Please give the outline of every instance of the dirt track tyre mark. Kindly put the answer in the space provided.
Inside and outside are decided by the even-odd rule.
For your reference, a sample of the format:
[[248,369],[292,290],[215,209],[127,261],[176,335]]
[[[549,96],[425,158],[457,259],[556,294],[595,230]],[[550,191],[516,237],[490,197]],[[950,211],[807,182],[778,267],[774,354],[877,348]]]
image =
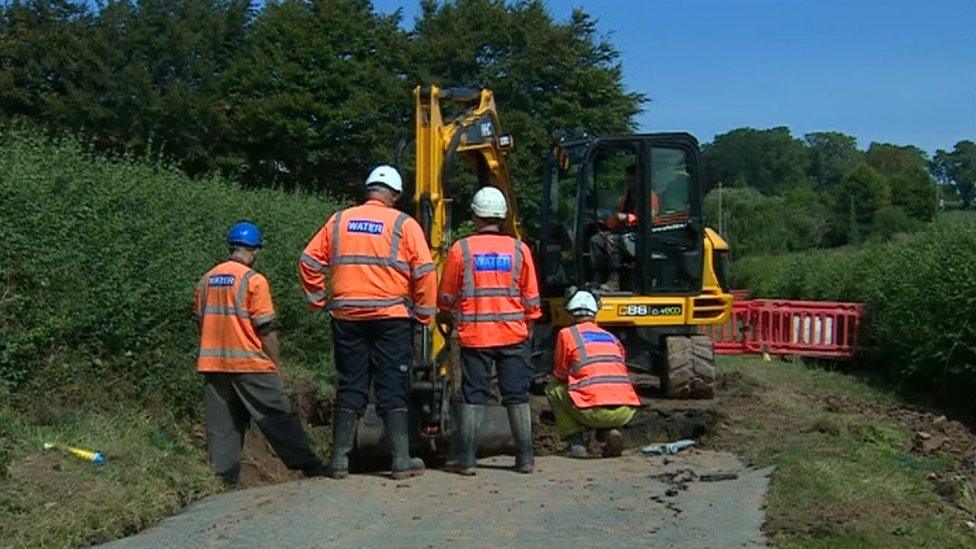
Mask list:
[[678,399],[709,399],[714,397],[715,382],[716,378],[715,369],[714,352],[711,340],[706,336],[672,336],[665,340],[666,358],[663,376],[666,397]]

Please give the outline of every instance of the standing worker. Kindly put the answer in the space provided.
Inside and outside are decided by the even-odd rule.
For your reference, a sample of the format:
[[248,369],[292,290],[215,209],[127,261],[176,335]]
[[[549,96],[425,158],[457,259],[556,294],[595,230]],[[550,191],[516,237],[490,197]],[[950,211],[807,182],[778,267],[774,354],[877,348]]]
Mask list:
[[627,424],[633,417],[640,402],[629,377],[623,347],[614,335],[595,325],[594,319],[600,308],[599,298],[590,291],[578,290],[572,293],[565,306],[573,321],[573,325],[562,329],[557,336],[553,373],[555,380],[547,386],[546,393],[554,412],[557,430],[562,438],[568,441],[571,456],[584,459],[587,455],[584,428],[610,429],[606,436],[603,457],[616,457],[622,453],[622,436],[617,429]]
[[300,470],[307,476],[322,476],[325,472],[321,460],[311,449],[300,420],[283,391],[278,371],[280,363],[279,346],[274,322],[275,314],[268,283],[265,277],[251,268],[262,245],[262,237],[258,227],[248,222],[239,222],[232,227],[227,237],[231,257],[205,274],[195,290],[195,306],[201,332],[197,369],[205,377],[205,418],[208,448],[211,462],[217,474],[226,484],[236,484],[239,475],[242,447],[246,430],[253,419],[288,469]]
[[530,362],[530,344],[531,322],[541,316],[540,300],[535,270],[530,251],[524,243],[500,232],[508,211],[505,196],[496,187],[483,187],[473,196],[472,207],[477,234],[460,240],[451,247],[443,271],[438,300],[439,309],[445,314],[452,313],[457,325],[462,367],[461,401],[458,406],[458,430],[446,468],[464,475],[475,475],[475,443],[478,427],[491,394],[491,367],[493,362],[498,372],[502,403],[506,406],[513,438],[518,448],[515,469],[522,473],[531,473],[534,468],[531,413],[527,394],[533,377]]
[[311,307],[330,311],[335,362],[339,376],[333,423],[333,446],[329,475],[335,479],[348,476],[348,454],[352,448],[357,421],[366,411],[371,383],[375,388],[378,414],[383,420],[386,437],[392,449],[391,475],[396,479],[423,474],[424,464],[420,458],[410,458],[407,384],[413,361],[413,332],[411,319],[430,324],[435,313],[436,271],[422,229],[413,218],[393,207],[402,192],[402,177],[392,166],[374,168],[366,180],[367,199],[364,204],[336,212],[307,245],[300,259],[300,278]]

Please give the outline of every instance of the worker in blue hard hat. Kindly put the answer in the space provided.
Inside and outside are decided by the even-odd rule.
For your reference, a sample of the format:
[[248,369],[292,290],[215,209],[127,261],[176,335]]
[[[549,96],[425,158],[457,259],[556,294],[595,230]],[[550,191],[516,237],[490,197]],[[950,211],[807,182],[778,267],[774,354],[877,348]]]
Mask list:
[[302,471],[307,476],[323,476],[325,470],[320,458],[312,451],[300,419],[283,390],[279,372],[280,358],[275,323],[275,314],[268,281],[252,267],[263,244],[261,232],[253,223],[242,221],[233,226],[227,235],[230,257],[207,272],[196,286],[195,305],[201,333],[197,369],[205,378],[205,418],[208,450],[215,472],[228,484],[235,484],[240,471],[241,453],[245,432],[253,419],[288,468]]

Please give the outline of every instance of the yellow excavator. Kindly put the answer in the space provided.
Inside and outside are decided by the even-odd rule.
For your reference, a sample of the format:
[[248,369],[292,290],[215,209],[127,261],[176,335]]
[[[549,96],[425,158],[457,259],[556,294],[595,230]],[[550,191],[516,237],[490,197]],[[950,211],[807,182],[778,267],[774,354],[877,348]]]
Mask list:
[[[504,133],[492,92],[488,89],[418,86],[415,90],[415,214],[429,242],[435,264],[441,268],[454,238],[452,212],[460,182],[455,181],[460,161],[468,165],[466,184],[493,185],[504,193],[510,205],[505,230],[531,244],[538,267],[544,314],[533,329],[533,364],[540,376],[551,371],[555,332],[571,320],[563,308],[563,296],[572,287],[602,287],[602,304],[596,322],[618,335],[626,349],[632,372],[658,378],[660,390],[669,398],[712,398],[715,384],[714,355],[710,338],[700,335],[700,326],[726,322],[733,303],[725,281],[728,245],[717,233],[703,225],[698,142],[686,133],[639,134],[568,139],[553,146],[547,156],[538,236],[528,239],[518,210],[505,155],[515,145],[511,135]],[[442,453],[452,429],[452,405],[456,398],[461,371],[448,326],[418,327],[416,364],[411,380],[415,449]],[[477,442],[482,453],[498,450],[510,441],[504,407],[489,407]],[[379,443],[379,420],[366,417],[357,437],[357,448],[366,448]],[[608,257],[613,257],[615,283],[608,288],[604,279]],[[455,113],[448,121],[443,118],[449,109]],[[459,203],[468,219],[468,207]],[[619,217],[628,223],[610,223]]]

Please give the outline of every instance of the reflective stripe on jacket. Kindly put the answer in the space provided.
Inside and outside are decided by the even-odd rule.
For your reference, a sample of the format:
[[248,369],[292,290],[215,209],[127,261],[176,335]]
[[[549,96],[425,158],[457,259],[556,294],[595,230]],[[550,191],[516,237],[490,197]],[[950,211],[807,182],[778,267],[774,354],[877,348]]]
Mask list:
[[197,286],[195,294],[196,313],[200,322],[201,336],[198,354],[197,371],[235,373],[272,372],[277,371],[276,365],[263,350],[257,328],[273,321],[275,316],[268,283],[265,277],[243,264],[233,261],[227,261],[218,265],[205,274]]
[[[308,244],[300,257],[299,273],[308,301],[313,308],[324,308],[337,318],[348,320],[413,317],[422,322],[430,322],[435,314],[436,271],[428,246],[418,223],[409,215],[375,200],[369,200],[365,204],[340,211],[333,215]],[[326,271],[330,276],[331,289],[326,287]]]
[[625,361],[625,352],[623,347],[614,335],[600,328],[592,322],[584,322],[563,329],[558,333],[553,376],[567,384],[570,396],[577,408],[586,408],[596,406],[639,406],[640,402],[629,377]]
[[482,233],[457,241],[448,252],[438,296],[438,306],[442,311],[454,313],[461,347],[476,348],[498,347],[520,343],[528,337],[527,320],[533,320],[542,316],[536,274],[530,251],[525,244],[509,236],[496,233]]

